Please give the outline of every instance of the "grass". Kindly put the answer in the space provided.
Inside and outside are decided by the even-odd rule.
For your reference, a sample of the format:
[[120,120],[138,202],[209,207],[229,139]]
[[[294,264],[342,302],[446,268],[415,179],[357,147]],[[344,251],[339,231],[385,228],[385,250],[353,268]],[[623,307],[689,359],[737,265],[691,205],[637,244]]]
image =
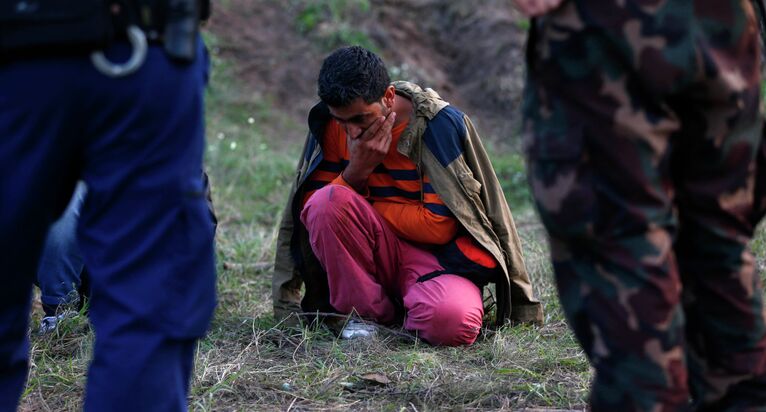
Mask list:
[[[590,374],[588,365],[559,315],[550,310],[546,327],[506,329],[494,333],[489,331],[471,348],[435,348],[405,339],[396,333],[383,333],[376,339],[364,342],[338,340],[322,325],[305,325],[295,328],[276,323],[270,315],[270,280],[268,270],[257,269],[253,264],[271,261],[279,215],[301,143],[279,149],[267,143],[268,137],[259,130],[260,120],[250,124],[245,120],[256,115],[261,120],[273,115],[268,109],[245,102],[239,105],[235,90],[227,90],[226,64],[218,62],[220,87],[212,89],[208,97],[210,145],[207,158],[216,200],[223,221],[218,240],[219,259],[223,262],[219,276],[219,309],[210,334],[200,345],[190,404],[197,410],[326,409],[406,410],[459,409],[494,409],[506,407],[539,406],[574,408],[583,406]],[[513,176],[509,183],[510,198],[518,199],[528,219],[525,244],[542,258],[530,260],[530,268],[537,268],[535,276],[549,276],[550,267],[547,262],[539,228],[530,210],[522,163],[517,154],[507,153],[495,157],[504,175]],[[370,374],[379,374],[391,381],[384,385],[364,377]],[[548,280],[548,290],[541,290],[547,303],[554,301]],[[237,141],[237,147],[232,150],[229,141]]]
[[[276,322],[270,314],[270,271],[278,222],[302,142],[282,142],[263,125],[279,123],[279,128],[302,134],[301,127],[284,119],[266,103],[252,102],[231,79],[231,68],[214,55],[212,80],[207,103],[208,150],[206,159],[220,221],[217,239],[219,305],[209,335],[199,343],[189,402],[191,410],[363,410],[390,411],[519,409],[529,407],[584,409],[591,374],[590,367],[564,321],[556,296],[543,230],[532,212],[521,158],[515,152],[491,149],[496,168],[515,212],[528,267],[538,293],[545,305],[546,319],[543,327],[518,327],[484,332],[476,344],[467,348],[436,348],[404,338],[395,331],[383,331],[377,338],[365,341],[340,341],[324,326],[306,323],[297,327]],[[93,335],[83,315],[65,320],[54,335],[32,337],[32,364],[21,410],[79,410]],[[766,253],[766,234],[761,230],[753,243],[761,267]],[[33,325],[39,321],[39,308],[33,313]],[[214,52],[216,40],[210,37],[209,42]]]

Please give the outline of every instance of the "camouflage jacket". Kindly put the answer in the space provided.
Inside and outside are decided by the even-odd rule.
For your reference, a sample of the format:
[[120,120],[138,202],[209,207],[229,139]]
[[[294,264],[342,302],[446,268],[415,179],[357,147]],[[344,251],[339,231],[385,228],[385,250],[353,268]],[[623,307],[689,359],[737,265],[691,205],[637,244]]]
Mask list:
[[[468,233],[500,262],[506,278],[496,285],[496,325],[503,325],[506,321],[542,323],[542,306],[533,295],[532,287],[523,260],[521,247],[512,216],[493,168],[470,119],[445,101],[435,92],[407,82],[394,82],[397,93],[410,99],[414,107],[414,115],[399,141],[396,149],[414,162],[421,171],[428,175],[436,192]],[[310,247],[306,229],[298,218],[304,183],[322,160],[321,137],[329,115],[327,107],[320,102],[311,111],[309,117],[309,133],[283,216],[278,236],[275,266],[272,281],[275,318],[281,319],[294,312],[333,312],[329,299],[326,275]],[[301,286],[305,282],[305,295],[301,299]]]

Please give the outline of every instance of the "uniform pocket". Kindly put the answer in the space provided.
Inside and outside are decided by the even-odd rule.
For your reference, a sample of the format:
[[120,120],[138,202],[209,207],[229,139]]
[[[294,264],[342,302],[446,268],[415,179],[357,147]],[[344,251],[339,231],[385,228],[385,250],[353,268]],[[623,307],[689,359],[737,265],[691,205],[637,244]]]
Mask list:
[[181,195],[181,204],[175,216],[172,237],[174,253],[167,258],[172,262],[172,269],[164,274],[166,291],[168,297],[164,312],[165,316],[164,321],[168,335],[178,338],[191,338],[203,336],[209,325],[215,305],[215,262],[213,246],[213,228],[202,185],[198,179],[194,179],[193,184],[184,186]]
[[547,121],[540,119],[535,119],[536,132],[524,134],[523,142],[523,146],[528,159],[558,161],[565,163],[578,161],[581,158],[584,151],[584,139],[582,127],[568,127],[564,125],[559,125],[545,124],[556,120]]
[[597,214],[596,197],[593,188],[593,176],[587,161],[585,138],[580,127],[556,132],[542,132],[526,136],[524,144],[528,163],[528,176],[533,195],[542,220],[551,235],[563,239],[585,237],[592,234]]

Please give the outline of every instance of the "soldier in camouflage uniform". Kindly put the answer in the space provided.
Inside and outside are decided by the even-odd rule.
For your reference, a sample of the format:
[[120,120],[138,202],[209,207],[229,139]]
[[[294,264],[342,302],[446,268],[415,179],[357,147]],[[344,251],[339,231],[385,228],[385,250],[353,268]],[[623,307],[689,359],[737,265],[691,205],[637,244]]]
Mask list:
[[596,371],[590,400],[593,410],[623,411],[726,410],[766,410],[766,318],[763,305],[764,294],[748,244],[754,232],[755,153],[761,137],[759,51],[757,26],[752,4],[747,1],[713,0],[681,1],[616,1],[570,0],[533,20],[528,49],[528,83],[525,95],[525,144],[531,184],[542,221],[548,230],[558,290],[566,318]]

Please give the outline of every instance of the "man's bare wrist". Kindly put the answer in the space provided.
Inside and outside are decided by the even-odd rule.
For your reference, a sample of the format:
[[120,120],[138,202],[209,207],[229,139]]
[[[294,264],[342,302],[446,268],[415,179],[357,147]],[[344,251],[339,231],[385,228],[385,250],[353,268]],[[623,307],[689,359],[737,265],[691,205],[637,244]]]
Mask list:
[[357,177],[353,177],[349,178],[348,176],[347,169],[345,169],[341,172],[341,176],[345,182],[349,184],[353,189],[359,193],[363,193],[366,188],[367,179],[361,179]]

